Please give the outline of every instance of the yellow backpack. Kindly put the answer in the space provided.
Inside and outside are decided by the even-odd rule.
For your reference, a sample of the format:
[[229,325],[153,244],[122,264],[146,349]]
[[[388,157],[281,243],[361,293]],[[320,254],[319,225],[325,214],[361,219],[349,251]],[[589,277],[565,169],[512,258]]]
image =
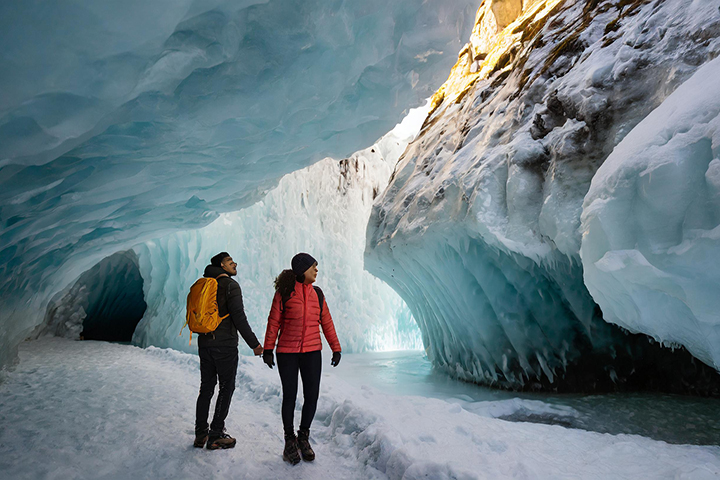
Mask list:
[[187,297],[186,320],[183,330],[186,324],[191,332],[190,337],[190,344],[192,339],[192,333],[206,333],[213,332],[228,315],[220,317],[217,297],[218,281],[214,278],[200,278],[193,284]]

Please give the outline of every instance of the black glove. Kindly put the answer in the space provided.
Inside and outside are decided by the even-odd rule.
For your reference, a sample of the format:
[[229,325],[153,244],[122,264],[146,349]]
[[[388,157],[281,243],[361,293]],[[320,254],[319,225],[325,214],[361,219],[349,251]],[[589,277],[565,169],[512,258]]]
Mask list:
[[268,367],[272,369],[275,364],[274,360],[273,351],[272,349],[265,349],[262,356],[263,357],[263,361],[268,365]]
[[340,362],[341,356],[341,352],[333,352],[332,360],[331,361],[331,365],[334,367],[338,366],[338,365]]

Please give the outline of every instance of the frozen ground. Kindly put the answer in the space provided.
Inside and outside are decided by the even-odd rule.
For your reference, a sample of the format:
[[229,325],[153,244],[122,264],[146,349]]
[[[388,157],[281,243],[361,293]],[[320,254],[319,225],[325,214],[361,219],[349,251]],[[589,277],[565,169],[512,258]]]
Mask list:
[[677,446],[634,435],[608,435],[550,425],[508,422],[491,416],[506,415],[514,403],[505,401],[502,408],[479,408],[474,414],[455,402],[417,396],[390,395],[364,384],[352,374],[358,364],[350,357],[336,369],[324,371],[321,397],[312,437],[318,457],[315,463],[290,467],[281,461],[282,444],[279,411],[279,378],[255,357],[241,357],[236,390],[227,429],[239,439],[235,450],[214,452],[191,448],[194,403],[199,381],[197,356],[170,350],[49,338],[21,344],[19,365],[0,383],[0,470],[5,478],[193,478],[212,476],[220,478],[493,478],[668,478],[701,479],[720,476],[720,447]]

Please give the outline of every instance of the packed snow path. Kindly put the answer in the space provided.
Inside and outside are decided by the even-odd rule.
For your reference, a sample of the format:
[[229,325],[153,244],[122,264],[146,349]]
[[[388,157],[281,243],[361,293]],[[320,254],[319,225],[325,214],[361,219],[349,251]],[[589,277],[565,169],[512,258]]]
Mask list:
[[633,435],[609,435],[538,424],[513,423],[468,412],[456,404],[429,398],[386,395],[368,386],[351,385],[343,380],[343,366],[324,370],[320,403],[311,436],[318,460],[291,467],[281,460],[280,386],[276,371],[269,371],[258,358],[241,357],[236,390],[227,424],[228,431],[239,439],[235,450],[211,451],[192,448],[194,407],[199,381],[198,361],[195,355],[160,349],[49,338],[22,344],[19,365],[0,384],[0,470],[5,478],[278,478],[371,478],[375,479],[518,478],[674,478],[693,479],[716,478],[720,473],[720,447],[675,446]]

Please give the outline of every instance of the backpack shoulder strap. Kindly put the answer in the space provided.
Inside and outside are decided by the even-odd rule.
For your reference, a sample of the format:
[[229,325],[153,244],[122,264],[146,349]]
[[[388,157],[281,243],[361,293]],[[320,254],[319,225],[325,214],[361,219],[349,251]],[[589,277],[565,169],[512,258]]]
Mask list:
[[[224,294],[226,305],[226,310],[227,312],[225,316],[220,318],[223,320],[227,317],[231,316],[230,315],[228,297],[228,291],[227,284],[224,288]],[[220,293],[220,284],[219,280],[224,277],[230,279],[229,275],[228,275],[224,273],[215,278],[215,279],[218,285],[218,293]],[[209,332],[212,333],[214,338],[214,332]],[[219,300],[218,302],[218,307],[219,305]],[[218,311],[218,316],[219,314],[219,309]]]
[[320,287],[316,286],[312,286],[315,290],[318,297],[319,304],[320,308],[320,318],[322,318],[322,314],[324,302],[324,294]]
[[282,295],[281,293],[281,300],[280,311],[283,312],[286,304],[292,295],[293,292],[289,292],[291,293],[287,295]]

